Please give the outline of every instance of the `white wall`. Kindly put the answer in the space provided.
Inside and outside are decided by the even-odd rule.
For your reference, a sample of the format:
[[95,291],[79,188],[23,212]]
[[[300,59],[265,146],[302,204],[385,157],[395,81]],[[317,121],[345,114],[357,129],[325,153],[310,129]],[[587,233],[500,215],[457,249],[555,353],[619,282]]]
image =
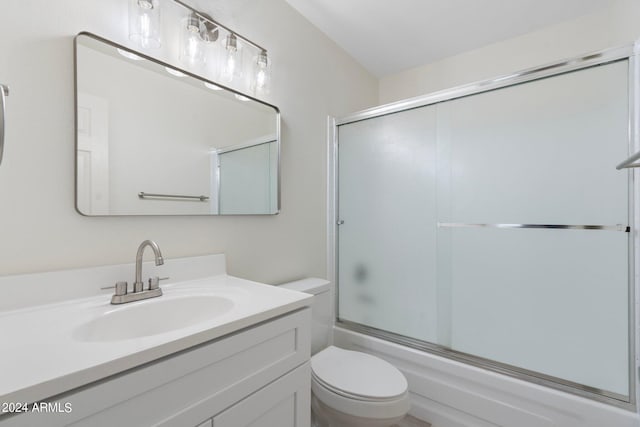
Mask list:
[[[0,81],[11,86],[7,107],[7,137],[4,161],[0,167],[0,274],[43,271],[75,267],[130,262],[139,243],[146,238],[156,239],[167,258],[217,252],[227,253],[229,274],[267,282],[280,282],[300,276],[325,276],[325,131],[327,115],[341,115],[376,104],[378,82],[282,0],[252,0],[241,2],[243,10],[237,13],[233,29],[267,47],[274,61],[272,94],[264,100],[280,107],[282,115],[282,212],[279,216],[255,217],[180,217],[92,218],[80,216],[74,209],[74,95],[73,36],[81,31],[89,31],[128,46],[127,0],[3,0],[0,12]],[[177,65],[176,38],[164,38],[165,51],[150,54]],[[239,4],[231,0],[206,2],[214,9]]]
[[383,104],[494,77],[524,69],[598,50],[630,44],[640,37],[640,3],[636,0],[611,0],[611,6],[594,13],[569,21],[448,58],[381,78],[379,89],[380,96],[379,101]]

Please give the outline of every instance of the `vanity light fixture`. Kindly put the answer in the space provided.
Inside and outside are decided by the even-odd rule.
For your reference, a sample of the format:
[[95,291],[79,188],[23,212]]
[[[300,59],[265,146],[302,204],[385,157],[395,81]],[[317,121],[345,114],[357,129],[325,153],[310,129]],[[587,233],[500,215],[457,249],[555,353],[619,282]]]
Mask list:
[[243,36],[214,20],[207,15],[202,13],[180,0],[172,0],[189,11],[189,16],[181,23],[180,59],[194,66],[206,62],[206,54],[203,44],[210,43],[217,41],[221,32],[225,32],[224,45],[219,48],[223,50],[220,64],[215,64],[218,69],[213,72],[219,73],[222,80],[227,83],[239,81],[243,74],[243,47],[257,50],[257,55],[252,63],[250,87],[254,94],[262,95],[269,92],[271,72],[271,62],[268,57],[267,50]]
[[117,48],[117,52],[124,57],[131,60],[138,61],[142,61],[145,59],[131,52],[127,51],[123,49]]
[[143,48],[152,48],[156,49],[161,47],[160,29],[160,11],[159,0],[129,0],[129,38]]

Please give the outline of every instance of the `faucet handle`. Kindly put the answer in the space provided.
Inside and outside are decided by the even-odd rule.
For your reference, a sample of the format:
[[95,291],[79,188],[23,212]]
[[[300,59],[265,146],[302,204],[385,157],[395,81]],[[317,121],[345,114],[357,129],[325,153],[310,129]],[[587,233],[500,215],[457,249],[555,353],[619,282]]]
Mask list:
[[127,293],[128,283],[125,281],[120,281],[116,283],[115,288],[115,294],[113,295],[119,296],[126,295]]
[[159,282],[162,280],[166,280],[171,278],[169,277],[161,277],[156,276],[149,278],[148,282],[149,284],[149,290],[159,289]]

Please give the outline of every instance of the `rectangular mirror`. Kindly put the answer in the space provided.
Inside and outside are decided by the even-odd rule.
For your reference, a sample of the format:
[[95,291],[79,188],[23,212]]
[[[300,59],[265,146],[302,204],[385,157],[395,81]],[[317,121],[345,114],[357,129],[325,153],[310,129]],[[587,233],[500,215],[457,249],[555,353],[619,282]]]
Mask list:
[[276,107],[241,94],[91,34],[82,32],[75,39],[76,85],[76,208],[81,214],[91,216],[120,215],[214,215],[237,214],[278,214],[279,208],[280,114]]

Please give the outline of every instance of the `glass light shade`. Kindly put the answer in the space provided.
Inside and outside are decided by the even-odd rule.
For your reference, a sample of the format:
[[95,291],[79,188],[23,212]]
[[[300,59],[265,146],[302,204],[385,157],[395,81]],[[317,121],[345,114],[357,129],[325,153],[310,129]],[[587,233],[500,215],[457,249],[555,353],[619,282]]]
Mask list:
[[261,51],[254,59],[251,79],[250,84],[251,91],[256,95],[264,95],[269,93],[271,76],[271,62],[268,57],[266,51]]
[[225,51],[223,55],[223,61],[221,75],[222,80],[226,82],[231,82],[242,77],[242,51],[241,46],[238,42],[237,37],[233,34],[229,34],[225,40]]
[[180,27],[180,43],[179,60],[184,63],[191,66],[196,66],[204,63],[205,58],[203,42],[200,37],[200,25],[199,18],[194,14],[192,14],[182,20]]
[[225,54],[224,46],[221,46],[221,43],[213,42],[204,42],[205,58],[206,67],[204,73],[209,80],[216,81],[220,81],[221,70]]
[[129,38],[143,48],[161,48],[161,39],[160,32],[161,24],[160,20],[161,18],[159,0],[129,0]]
[[223,41],[218,41],[219,31],[217,26],[206,21],[202,21],[200,29],[200,37],[202,41],[204,52],[206,68],[203,72],[210,80],[216,81],[220,80],[220,76],[222,64],[221,59],[226,51],[223,45]]

